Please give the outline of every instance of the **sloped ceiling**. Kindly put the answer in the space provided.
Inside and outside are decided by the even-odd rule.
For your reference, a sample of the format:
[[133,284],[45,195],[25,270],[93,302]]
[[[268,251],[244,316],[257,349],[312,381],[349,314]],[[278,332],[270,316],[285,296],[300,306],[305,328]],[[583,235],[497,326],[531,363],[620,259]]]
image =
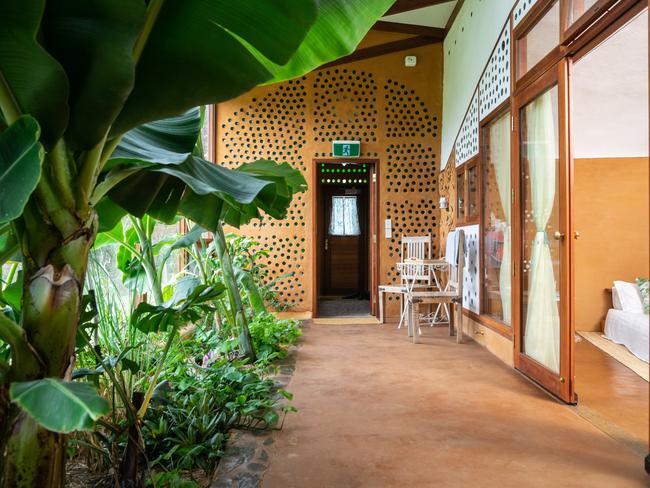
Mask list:
[[449,2],[404,12],[397,14],[385,16],[381,20],[389,22],[440,28],[445,28],[446,25],[458,0],[449,1]]

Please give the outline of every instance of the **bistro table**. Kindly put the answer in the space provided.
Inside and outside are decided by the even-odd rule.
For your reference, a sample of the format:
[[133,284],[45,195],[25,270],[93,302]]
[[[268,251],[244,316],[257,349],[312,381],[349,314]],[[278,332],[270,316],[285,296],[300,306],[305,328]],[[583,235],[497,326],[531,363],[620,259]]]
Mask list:
[[[420,287],[419,282],[428,282],[433,291],[444,291],[442,287],[442,273],[449,272],[449,263],[443,259],[421,259],[416,260],[407,260],[397,263],[397,268],[404,283],[407,294],[412,293],[414,288]],[[448,323],[449,319],[449,312],[447,304],[438,303],[434,314],[429,313],[426,318],[432,326],[438,324]],[[408,303],[405,304],[400,320],[400,324],[408,312]],[[445,316],[440,321],[439,318],[441,307],[445,310]]]

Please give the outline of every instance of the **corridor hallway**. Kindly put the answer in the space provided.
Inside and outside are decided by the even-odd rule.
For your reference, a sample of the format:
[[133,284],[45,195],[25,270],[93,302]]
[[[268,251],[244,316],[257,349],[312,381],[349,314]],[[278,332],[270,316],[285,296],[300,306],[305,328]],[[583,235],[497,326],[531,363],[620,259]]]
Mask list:
[[296,370],[288,388],[295,396],[293,404],[299,412],[288,415],[269,452],[270,466],[263,479],[264,488],[431,487],[500,487],[647,487],[647,476],[643,470],[643,457],[609,437],[577,414],[575,409],[557,402],[471,340],[458,346],[444,328],[423,328],[423,344],[415,345],[408,340],[404,329],[397,330],[394,325],[315,325],[307,323],[297,356]]

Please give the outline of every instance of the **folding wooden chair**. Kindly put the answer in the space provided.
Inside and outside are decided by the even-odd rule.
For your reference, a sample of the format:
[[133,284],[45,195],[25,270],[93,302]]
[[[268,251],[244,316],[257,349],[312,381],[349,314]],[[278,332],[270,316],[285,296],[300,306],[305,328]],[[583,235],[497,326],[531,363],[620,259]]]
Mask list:
[[[401,240],[401,262],[418,260],[431,259],[432,252],[431,235],[423,236],[403,236]],[[404,296],[408,291],[408,289],[405,277],[400,272],[400,284],[394,285],[381,285],[378,287],[379,303],[379,318],[380,324],[385,324],[384,309],[384,294],[389,293],[400,294],[400,320],[397,328],[400,328],[405,319],[405,305]],[[431,287],[431,277],[427,277],[422,282],[415,285],[417,289]]]

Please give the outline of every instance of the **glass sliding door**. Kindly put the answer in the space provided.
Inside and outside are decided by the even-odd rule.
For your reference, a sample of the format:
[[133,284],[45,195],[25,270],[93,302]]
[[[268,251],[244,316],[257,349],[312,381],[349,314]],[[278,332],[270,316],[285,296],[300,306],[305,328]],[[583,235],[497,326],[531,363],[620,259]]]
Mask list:
[[507,332],[511,325],[511,168],[510,147],[511,115],[509,111],[498,116],[484,127],[482,134],[482,203],[483,207],[482,218],[482,266],[483,270],[482,281],[482,314],[497,322],[496,329],[500,325],[505,326],[503,330]]
[[571,347],[568,314],[568,251],[564,237],[568,222],[568,202],[567,195],[568,175],[567,126],[565,81],[561,76],[567,68],[564,61],[516,97],[517,110],[519,179],[518,234],[519,267],[518,300],[519,332],[516,343],[518,354],[516,358],[517,367],[565,401],[572,401]]
[[561,263],[560,248],[559,181],[558,114],[557,85],[536,97],[521,110],[521,152],[522,169],[523,251],[522,286],[523,352],[554,373],[559,374],[560,357],[560,319],[559,315]]

